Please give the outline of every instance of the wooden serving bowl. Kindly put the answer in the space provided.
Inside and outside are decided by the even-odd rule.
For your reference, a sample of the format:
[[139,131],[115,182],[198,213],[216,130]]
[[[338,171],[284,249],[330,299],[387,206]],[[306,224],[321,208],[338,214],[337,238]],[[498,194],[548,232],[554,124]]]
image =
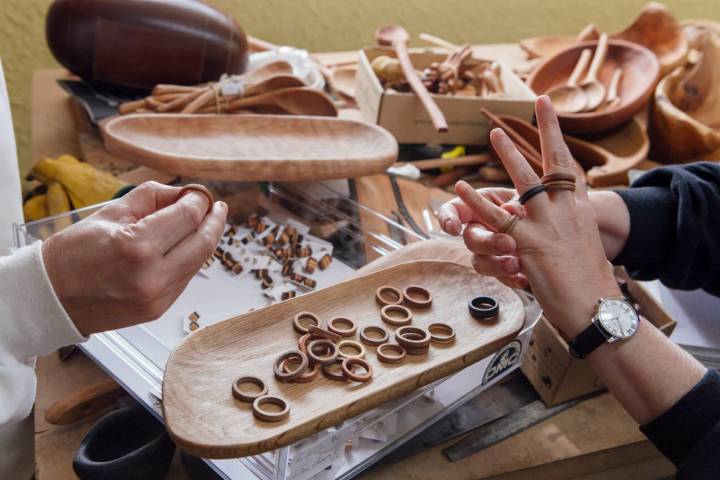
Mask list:
[[[630,42],[619,40],[609,40],[607,57],[598,75],[599,80],[607,86],[615,69],[622,68],[623,73],[619,88],[620,101],[615,107],[597,112],[567,113],[557,113],[562,129],[567,132],[581,134],[602,132],[618,126],[628,121],[647,104],[659,79],[660,67],[655,55],[646,48]],[[583,49],[588,48],[594,49],[598,42],[584,42],[561,52],[550,58],[542,64],[532,73],[527,82],[531,89],[538,94],[543,94],[555,86],[565,84],[578,60]]]

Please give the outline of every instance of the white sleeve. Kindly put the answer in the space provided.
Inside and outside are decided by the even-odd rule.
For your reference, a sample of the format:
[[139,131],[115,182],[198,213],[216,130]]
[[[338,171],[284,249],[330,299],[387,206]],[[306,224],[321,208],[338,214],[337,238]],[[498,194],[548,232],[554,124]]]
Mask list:
[[19,421],[30,413],[34,400],[36,384],[34,369],[35,356],[45,355],[62,346],[83,342],[86,338],[82,336],[63,308],[52,287],[43,262],[40,241],[20,249],[11,255],[0,258],[0,426]]

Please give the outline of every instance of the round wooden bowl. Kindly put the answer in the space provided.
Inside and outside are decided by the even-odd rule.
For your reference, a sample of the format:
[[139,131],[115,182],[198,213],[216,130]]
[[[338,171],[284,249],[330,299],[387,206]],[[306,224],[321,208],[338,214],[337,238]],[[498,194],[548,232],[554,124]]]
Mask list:
[[[581,134],[607,131],[628,121],[647,104],[659,79],[660,67],[656,56],[646,48],[630,42],[619,40],[609,40],[607,57],[598,75],[599,80],[607,87],[614,71],[617,67],[624,69],[619,88],[620,101],[615,107],[597,112],[569,113],[557,113],[563,131]],[[527,82],[531,89],[538,94],[543,94],[555,86],[565,84],[578,60],[583,49],[596,47],[597,42],[584,42],[563,51],[548,59],[533,72]]]

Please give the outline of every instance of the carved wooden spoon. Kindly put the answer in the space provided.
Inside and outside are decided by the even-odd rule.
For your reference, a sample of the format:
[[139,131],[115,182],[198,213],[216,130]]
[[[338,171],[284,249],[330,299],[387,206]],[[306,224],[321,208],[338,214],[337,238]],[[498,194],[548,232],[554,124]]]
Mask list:
[[606,94],[606,88],[597,78],[598,73],[604,62],[607,54],[608,46],[608,38],[607,34],[601,34],[600,38],[596,47],[594,56],[586,77],[580,86],[584,91],[587,98],[587,104],[584,111],[594,111],[601,105],[605,98]]
[[379,45],[390,46],[394,48],[404,74],[413,91],[418,98],[429,115],[434,126],[438,132],[448,132],[448,125],[442,112],[434,101],[416,73],[407,50],[407,42],[409,39],[409,34],[403,27],[396,25],[387,25],[378,28],[375,32],[375,38]]
[[572,113],[583,111],[586,107],[588,102],[587,97],[584,90],[578,86],[578,80],[587,67],[592,54],[590,49],[583,49],[577,63],[566,84],[554,87],[545,93],[552,99],[553,105],[557,111]]
[[[337,109],[328,95],[316,89],[300,87],[277,90],[254,96],[241,98],[231,101],[223,111],[227,112],[254,107],[273,108],[279,109],[287,113],[297,115],[337,116]],[[214,106],[210,106],[212,113]]]

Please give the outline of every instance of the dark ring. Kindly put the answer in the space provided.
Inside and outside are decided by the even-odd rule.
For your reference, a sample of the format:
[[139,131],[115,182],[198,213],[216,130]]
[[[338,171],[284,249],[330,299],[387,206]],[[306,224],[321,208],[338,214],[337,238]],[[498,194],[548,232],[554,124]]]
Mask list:
[[519,203],[524,206],[530,199],[540,193],[548,191],[544,184],[539,184],[530,188],[522,194],[519,198]]
[[499,304],[494,298],[486,296],[480,296],[472,299],[468,304],[469,310],[472,316],[479,319],[490,319],[496,317],[499,311]]

